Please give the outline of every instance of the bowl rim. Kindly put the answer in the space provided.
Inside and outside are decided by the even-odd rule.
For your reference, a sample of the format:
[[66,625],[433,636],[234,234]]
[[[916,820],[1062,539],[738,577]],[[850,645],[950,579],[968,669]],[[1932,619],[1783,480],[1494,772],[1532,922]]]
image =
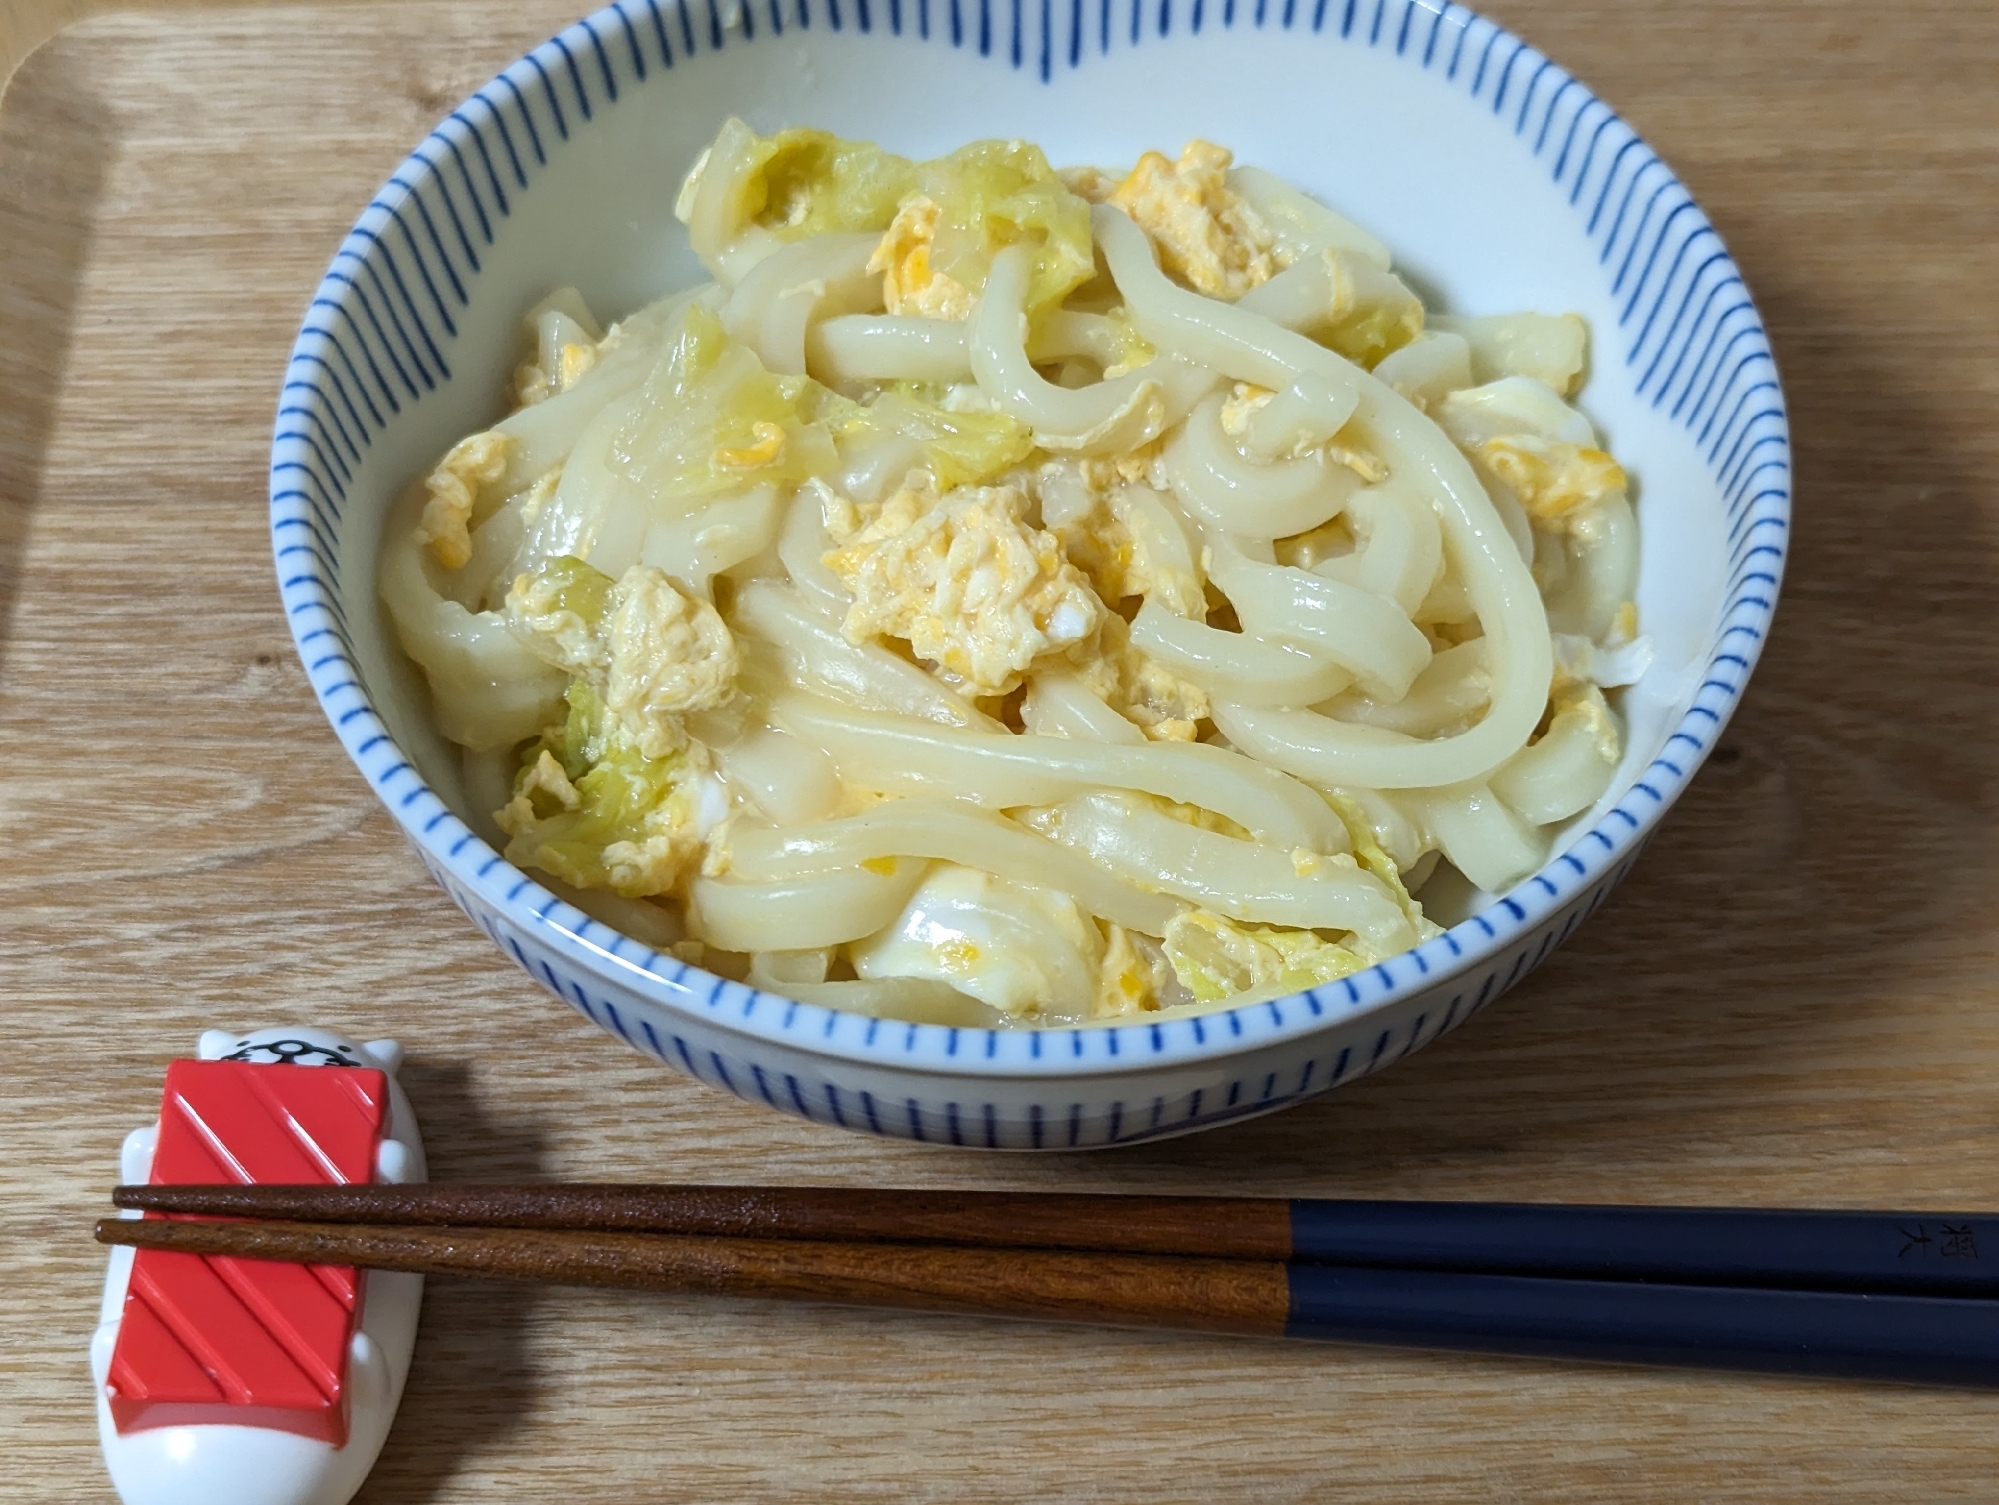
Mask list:
[[[1203,33],[1203,0],[1176,18],[1171,1],[1129,0],[1129,34],[1110,0],[1074,0],[1066,21],[1020,0],[978,0],[976,27],[956,0],[932,33],[930,0],[886,0],[887,17],[871,15],[867,0],[795,0],[616,0],[526,53],[448,114],[388,179],[341,243],[302,321],[280,395],[269,470],[272,544],[286,618],[315,695],[347,752],[423,858],[469,912],[458,884],[584,971],[617,978],[653,1006],[777,1046],[878,1069],[1021,1078],[1125,1073],[1236,1056],[1373,1014],[1489,960],[1615,877],[1684,789],[1733,714],[1770,630],[1788,549],[1791,440],[1769,336],[1737,267],[1690,192],[1632,128],[1577,79],[1497,24],[1450,0],[1316,0],[1308,17],[1297,0],[1225,0],[1205,34],[1312,35],[1412,59],[1488,106],[1568,193],[1604,268],[1622,251],[1613,283],[1628,368],[1648,360],[1635,392],[1692,434],[1727,514],[1727,580],[1700,687],[1656,755],[1610,810],[1502,898],[1427,942],[1354,975],[1295,995],[1178,1018],[1015,1030],[911,1024],[806,1004],[728,980],[650,948],[584,914],[511,865],[454,815],[395,744],[362,683],[340,597],[338,542],[350,471],[375,436],[448,373],[428,320],[455,337],[452,315],[517,193],[627,88],[705,55],[808,27],[934,42],[1049,81],[1110,53]],[[1582,908],[1471,999],[1460,993],[1435,1031],[1439,1035],[1536,965],[1583,916]],[[599,999],[613,1033],[671,1060],[651,1020]],[[478,923],[532,975],[568,1001],[562,982],[483,920]]]

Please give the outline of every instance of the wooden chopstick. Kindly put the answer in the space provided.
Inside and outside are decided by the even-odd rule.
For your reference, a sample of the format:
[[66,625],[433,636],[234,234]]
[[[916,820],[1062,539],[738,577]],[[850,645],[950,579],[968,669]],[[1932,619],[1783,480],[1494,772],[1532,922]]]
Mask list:
[[1290,1203],[1268,1200],[845,1188],[588,1183],[489,1185],[427,1183],[399,1185],[140,1185],[116,1187],[112,1200],[118,1207],[180,1214],[379,1224],[615,1230],[754,1238],[923,1243],[1283,1260],[1291,1255]]
[[101,1242],[202,1254],[452,1274],[1092,1323],[1627,1362],[1756,1369],[1957,1385],[1999,1386],[1999,1301],[1528,1277],[1467,1272],[1353,1269],[1270,1261],[905,1244],[755,1239],[580,1230],[208,1222],[147,1218],[102,1220],[95,1231]]
[[119,1207],[187,1215],[377,1224],[575,1229],[845,1242],[895,1242],[1076,1250],[1618,1280],[1999,1297],[1999,1218],[1966,1214],[1261,1199],[612,1183],[527,1185],[123,1186],[112,1195]]
[[550,1229],[326,1225],[290,1222],[234,1223],[109,1218],[96,1225],[99,1242],[195,1253],[363,1267],[436,1275],[463,1274],[542,1282],[769,1298],[1143,1326],[1182,1327],[1267,1336],[1282,1336],[1289,1304],[1284,1267],[1276,1262],[1173,1259],[1064,1251],[1025,1251],[914,1244],[869,1244]]

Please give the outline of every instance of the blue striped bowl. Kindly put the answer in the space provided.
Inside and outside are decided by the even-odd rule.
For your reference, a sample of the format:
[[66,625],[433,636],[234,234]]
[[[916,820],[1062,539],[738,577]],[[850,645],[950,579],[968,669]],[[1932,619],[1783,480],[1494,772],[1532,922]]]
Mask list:
[[[439,882],[486,933],[551,993],[633,1046],[716,1087],[822,1123],[882,1135],[1002,1148],[1088,1148],[1179,1133],[1276,1109],[1383,1067],[1466,1019],[1524,977],[1604,899],[1699,764],[1736,705],[1771,621],[1787,539],[1790,466],[1782,398],[1765,333],[1738,272],[1686,188],[1612,110],[1554,64],[1487,20],[1435,0],[927,0],[626,0],[577,24],[511,66],[439,123],[363,212],[328,270],[297,340],[281,398],[270,473],[273,538],[283,599],[308,674],[337,734]],[[1316,191],[1380,233],[1424,292],[1462,311],[1579,310],[1595,330],[1594,372],[1581,400],[1637,479],[1645,558],[1639,603],[1659,661],[1626,701],[1631,747],[1621,779],[1536,876],[1419,949],[1320,990],[1202,1017],[1108,1027],[1001,1033],[884,1022],[801,1004],[709,975],[593,922],[508,864],[460,819],[456,762],[428,726],[419,685],[386,638],[373,591],[373,559],[387,501],[457,436],[494,417],[519,313],[555,284],[577,283],[596,310],[617,314],[699,274],[669,208],[692,155],[731,112],[762,128],[811,122],[921,157],[983,135],[1029,135],[1057,160],[1115,162],[1201,134]]]

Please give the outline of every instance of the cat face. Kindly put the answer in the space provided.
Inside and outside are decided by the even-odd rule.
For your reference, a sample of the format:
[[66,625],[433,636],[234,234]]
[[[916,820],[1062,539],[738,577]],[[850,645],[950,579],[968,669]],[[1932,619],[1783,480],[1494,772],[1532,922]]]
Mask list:
[[332,1031],[306,1027],[278,1027],[239,1034],[220,1030],[205,1031],[199,1042],[198,1057],[204,1060],[227,1060],[269,1064],[341,1067],[375,1067],[393,1074],[402,1061],[403,1051],[393,1039],[360,1043]]

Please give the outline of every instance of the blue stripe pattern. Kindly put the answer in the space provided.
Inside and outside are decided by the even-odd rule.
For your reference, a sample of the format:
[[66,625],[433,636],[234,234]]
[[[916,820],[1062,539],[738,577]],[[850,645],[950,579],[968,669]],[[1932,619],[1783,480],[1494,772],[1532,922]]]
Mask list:
[[[454,901],[529,972],[589,1019],[681,1071],[801,1116],[871,1133],[1021,1147],[1129,1142],[1263,1112],[1381,1067],[1476,1013],[1527,972],[1607,895],[1729,719],[1769,628],[1788,543],[1791,457],[1783,401],[1767,336],[1739,272],[1691,196],[1637,134],[1575,79],[1500,28],[1456,4],[1387,0],[781,0],[744,6],[733,30],[717,0],[620,0],[516,62],[438,124],[368,206],[337,253],[303,321],[281,395],[272,451],[270,505],[282,598],[311,681],[341,739]],[[344,525],[351,481],[376,440],[454,378],[449,358],[487,257],[515,208],[576,135],[642,87],[660,87],[698,56],[813,27],[945,44],[1048,82],[1118,51],[1179,44],[1216,31],[1280,30],[1388,52],[1481,103],[1548,172],[1588,234],[1616,305],[1623,360],[1639,396],[1696,443],[1726,505],[1729,585],[1701,685],[1663,750],[1613,810],[1506,900],[1411,953],[1296,998],[1191,1020],[1038,1034],[981,1032],[975,1049],[934,1026],[896,1026],[803,1005],[757,1010],[764,996],[650,949],[578,913],[511,868],[444,806],[395,746],[362,685],[341,585]],[[1041,1078],[1249,1056],[1297,1035],[1353,1026],[1331,1058],[1276,1075],[1262,1070],[1137,1104],[1035,1104],[1032,1114],[986,1103],[890,1103],[862,1088],[800,1079],[745,1054],[758,1041],[809,1040],[821,1060],[1037,1073]],[[1393,1018],[1393,1005],[1444,980],[1454,991],[1410,1018]],[[733,1058],[686,1038],[697,1022],[740,1043]],[[608,977],[630,996],[622,1005],[600,994]]]

